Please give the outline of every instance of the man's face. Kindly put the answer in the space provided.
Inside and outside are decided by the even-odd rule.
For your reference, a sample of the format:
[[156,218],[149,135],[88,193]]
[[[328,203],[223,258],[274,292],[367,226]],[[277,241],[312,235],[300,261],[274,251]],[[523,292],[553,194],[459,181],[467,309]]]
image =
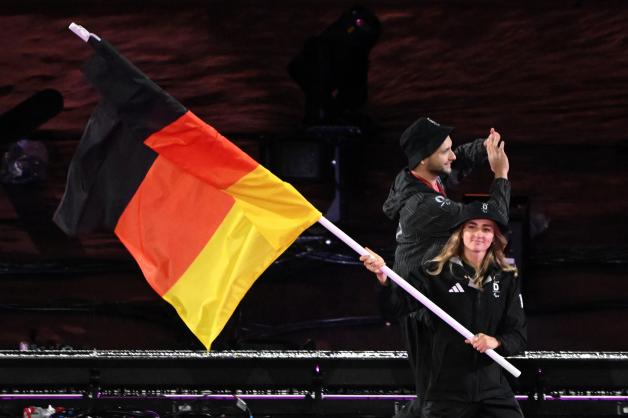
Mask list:
[[436,151],[423,161],[425,162],[427,170],[434,175],[447,174],[451,174],[451,164],[456,158],[456,157],[452,150],[452,139],[448,136],[447,137]]

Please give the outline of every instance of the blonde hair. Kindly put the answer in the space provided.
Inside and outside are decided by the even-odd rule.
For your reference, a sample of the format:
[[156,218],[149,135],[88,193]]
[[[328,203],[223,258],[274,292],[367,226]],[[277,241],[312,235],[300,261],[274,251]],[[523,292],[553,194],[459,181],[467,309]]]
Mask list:
[[[494,224],[493,229],[494,235],[493,240],[482,262],[479,270],[476,270],[473,280],[474,284],[481,287],[485,276],[491,266],[497,266],[502,270],[508,272],[514,272],[514,276],[517,277],[517,268],[507,262],[504,251],[508,242],[498,227]],[[465,223],[454,231],[438,255],[428,262],[435,264],[433,269],[427,269],[427,273],[433,276],[439,275],[443,270],[444,266],[455,256],[463,257],[464,251],[464,245],[462,236]]]

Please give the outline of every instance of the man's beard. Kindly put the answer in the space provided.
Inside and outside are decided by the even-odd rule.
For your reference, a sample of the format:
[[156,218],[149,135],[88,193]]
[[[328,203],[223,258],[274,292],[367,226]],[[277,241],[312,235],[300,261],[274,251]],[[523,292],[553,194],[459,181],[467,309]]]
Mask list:
[[447,166],[442,165],[438,166],[434,165],[435,164],[428,163],[428,165],[427,169],[432,175],[436,176],[445,175],[449,175],[451,172],[451,165]]

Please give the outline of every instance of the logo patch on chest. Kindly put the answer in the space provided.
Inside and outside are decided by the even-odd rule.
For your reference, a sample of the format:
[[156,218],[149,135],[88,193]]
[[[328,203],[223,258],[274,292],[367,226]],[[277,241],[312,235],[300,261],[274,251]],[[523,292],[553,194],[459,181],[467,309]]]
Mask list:
[[463,287],[459,284],[461,283],[457,283],[451,287],[448,291],[450,293],[463,293],[465,292]]
[[451,205],[451,201],[447,198],[444,197],[440,195],[439,195],[434,198],[437,203],[441,208],[447,205]]
[[492,284],[493,291],[493,295],[495,298],[499,298],[500,296],[500,292],[499,281],[494,281]]

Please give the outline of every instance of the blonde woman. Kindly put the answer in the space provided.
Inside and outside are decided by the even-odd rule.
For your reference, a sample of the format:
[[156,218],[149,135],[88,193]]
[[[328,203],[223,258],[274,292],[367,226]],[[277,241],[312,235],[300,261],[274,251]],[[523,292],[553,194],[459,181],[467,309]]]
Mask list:
[[[418,259],[415,271],[411,272],[408,281],[476,335],[467,341],[444,322],[429,312],[424,313],[423,342],[423,361],[416,372],[425,377],[427,383],[421,411],[413,411],[414,416],[426,418],[445,417],[495,417],[514,418],[523,416],[520,408],[501,368],[486,355],[480,354],[489,349],[494,349],[502,355],[513,355],[523,350],[526,342],[526,323],[517,270],[506,261],[504,251],[507,241],[502,232],[506,226],[506,220],[488,203],[476,202],[467,206],[454,226],[455,230],[440,252],[423,264]],[[367,268],[375,273],[383,288],[383,300],[389,312],[395,311],[399,316],[421,311],[419,302],[405,293],[392,293],[386,275],[380,271],[385,262],[376,254],[360,257]]]

